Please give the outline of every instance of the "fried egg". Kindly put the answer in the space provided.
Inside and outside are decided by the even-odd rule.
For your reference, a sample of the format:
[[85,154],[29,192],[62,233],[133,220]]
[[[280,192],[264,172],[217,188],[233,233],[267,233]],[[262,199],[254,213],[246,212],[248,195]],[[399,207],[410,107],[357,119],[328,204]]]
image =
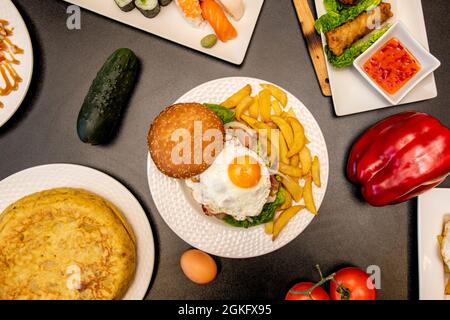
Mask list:
[[232,216],[238,220],[244,220],[249,217],[254,217],[259,215],[268,199],[271,187],[269,170],[257,153],[245,147],[235,139],[226,142],[222,151],[216,158],[209,168],[193,180],[185,180],[188,187],[192,189],[194,199],[206,207],[211,213],[218,214],[224,213]]
[[441,246],[441,253],[444,261],[448,269],[450,270],[450,221],[446,223],[442,237]]

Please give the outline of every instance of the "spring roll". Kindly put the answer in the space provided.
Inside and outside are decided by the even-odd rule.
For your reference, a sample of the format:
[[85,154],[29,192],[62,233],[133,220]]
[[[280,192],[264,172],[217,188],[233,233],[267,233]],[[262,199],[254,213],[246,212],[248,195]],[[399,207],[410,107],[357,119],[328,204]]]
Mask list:
[[325,33],[328,46],[332,53],[337,56],[343,54],[344,50],[352,46],[355,42],[373,31],[376,26],[384,23],[393,16],[390,3],[382,3],[376,8],[369,12],[364,12],[354,19],[337,28]]

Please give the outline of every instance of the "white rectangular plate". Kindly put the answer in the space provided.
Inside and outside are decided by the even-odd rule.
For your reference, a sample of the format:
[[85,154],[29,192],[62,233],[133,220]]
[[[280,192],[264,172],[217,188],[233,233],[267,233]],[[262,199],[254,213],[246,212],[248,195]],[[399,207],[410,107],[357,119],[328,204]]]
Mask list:
[[418,243],[419,265],[419,288],[420,292],[419,296],[421,300],[450,300],[450,296],[445,296],[445,286],[450,277],[445,274],[443,261],[440,252],[437,237],[442,234],[444,223],[450,216],[450,189],[442,189],[437,188],[427,192],[418,198]]
[[[327,66],[328,70],[335,112],[337,116],[343,116],[388,107],[393,106],[372,87],[352,66],[341,70],[334,68],[327,62]],[[422,7],[421,0],[388,0],[392,5],[394,16],[391,22],[399,20],[403,22],[419,43],[423,45],[426,50],[429,51],[428,41],[426,31]],[[434,74],[431,74],[420,83],[402,100],[401,104],[405,104],[430,99],[437,96],[437,91]],[[325,9],[323,5],[323,0],[315,0],[316,8],[318,16],[325,14]]]
[[161,12],[155,18],[151,19],[145,17],[136,9],[128,13],[120,10],[113,0],[63,0],[112,19],[161,37],[226,61],[239,65],[243,62],[264,1],[265,0],[244,0],[246,10],[244,15],[240,21],[234,21],[231,17],[230,20],[235,27],[238,33],[238,37],[225,43],[219,41],[216,46],[210,49],[203,48],[200,44],[201,39],[207,35],[213,33],[212,28],[207,24],[197,27],[184,19],[177,5],[173,2],[167,6],[161,8]]

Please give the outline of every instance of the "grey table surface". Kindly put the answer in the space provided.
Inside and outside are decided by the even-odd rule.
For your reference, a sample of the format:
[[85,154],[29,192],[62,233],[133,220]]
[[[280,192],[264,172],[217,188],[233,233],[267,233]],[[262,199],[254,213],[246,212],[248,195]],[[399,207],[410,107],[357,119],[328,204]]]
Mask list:
[[[75,163],[99,169],[118,179],[133,192],[147,212],[154,234],[156,245],[156,265],[147,299],[282,299],[291,284],[297,280],[314,280],[318,278],[313,266],[319,263],[326,274],[346,265],[364,267],[375,264],[381,268],[382,287],[379,291],[379,299],[417,299],[418,284],[416,200],[395,206],[380,208],[370,207],[359,199],[357,189],[346,180],[344,170],[349,149],[357,137],[374,122],[395,113],[411,109],[430,113],[450,127],[449,101],[450,65],[450,21],[447,16],[450,8],[450,2],[446,0],[423,1],[431,51],[443,62],[436,74],[439,97],[429,101],[339,118],[335,116],[331,100],[321,95],[299,26],[292,2],[288,0],[266,0],[244,64],[237,67],[86,11],[82,11],[81,30],[70,31],[66,27],[66,3],[55,0],[14,0],[29,28],[35,51],[35,65],[33,82],[26,99],[17,113],[0,131],[0,179],[26,168],[49,163]],[[273,253],[257,258],[239,260],[218,258],[220,272],[216,281],[206,286],[195,285],[186,279],[179,267],[179,257],[189,246],[174,234],[160,217],[149,192],[146,173],[146,135],[153,118],[165,107],[192,88],[206,81],[227,76],[245,76],[261,78],[279,84],[301,99],[316,118],[324,133],[330,157],[330,178],[327,193],[318,216],[302,234],[288,245]],[[128,47],[134,50],[142,63],[141,76],[117,137],[107,146],[90,146],[79,142],[75,128],[76,118],[85,95],[96,72],[108,56],[119,47]],[[450,187],[448,180],[442,186]]]

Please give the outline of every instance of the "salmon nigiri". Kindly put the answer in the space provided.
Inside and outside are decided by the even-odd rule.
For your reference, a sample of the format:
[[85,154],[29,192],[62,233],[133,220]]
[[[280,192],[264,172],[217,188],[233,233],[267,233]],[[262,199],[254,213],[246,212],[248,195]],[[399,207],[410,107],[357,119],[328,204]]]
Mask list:
[[198,25],[199,24],[203,21],[202,15],[202,11],[200,5],[200,0],[176,0],[176,3],[181,10],[185,17],[187,19],[192,22],[193,22]]
[[222,8],[218,3],[213,0],[202,0],[201,3],[202,14],[203,18],[207,20],[210,24],[214,30],[219,39],[223,42],[233,39],[237,37],[237,31],[228,19],[225,14]]

